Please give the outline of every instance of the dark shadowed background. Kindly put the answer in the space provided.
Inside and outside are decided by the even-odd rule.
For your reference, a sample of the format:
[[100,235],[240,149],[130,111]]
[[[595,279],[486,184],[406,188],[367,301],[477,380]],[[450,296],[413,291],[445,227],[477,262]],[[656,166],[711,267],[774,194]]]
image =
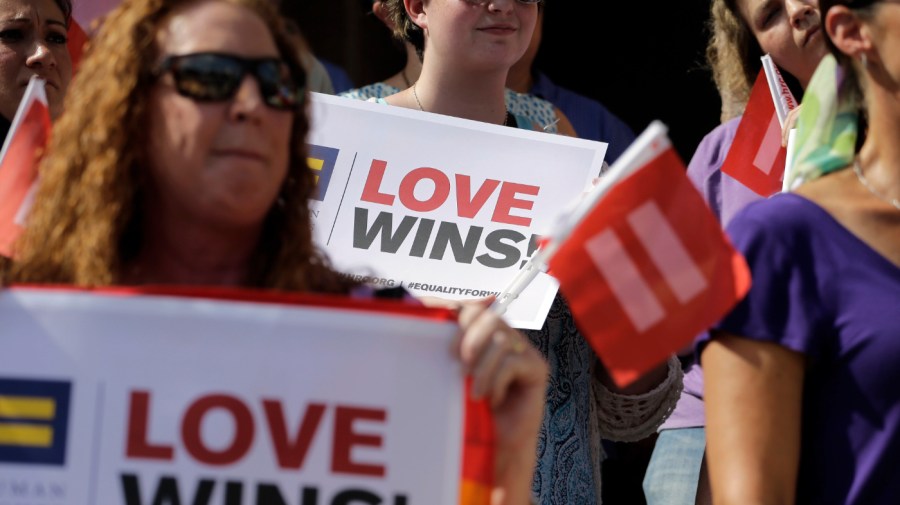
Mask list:
[[[669,125],[671,139],[686,163],[701,138],[719,122],[719,99],[704,61],[704,49],[707,38],[705,26],[709,4],[708,0],[690,0],[675,2],[598,2],[586,0],[549,0],[545,17],[544,36],[537,63],[556,83],[600,101],[639,133],[655,118]],[[378,20],[363,10],[364,0],[283,0],[283,10],[299,24],[317,55],[342,66],[358,86],[381,80],[397,72],[402,65],[403,58]]]

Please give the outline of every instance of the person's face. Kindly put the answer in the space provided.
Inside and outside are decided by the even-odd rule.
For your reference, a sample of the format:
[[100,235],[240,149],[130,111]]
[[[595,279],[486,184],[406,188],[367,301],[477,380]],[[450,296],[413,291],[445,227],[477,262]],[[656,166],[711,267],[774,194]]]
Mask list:
[[[896,2],[882,1],[875,3],[873,14],[864,20],[865,30],[868,34],[871,48],[865,51],[872,66],[876,69],[883,69],[885,78],[874,77],[880,85],[895,93],[900,92],[900,5]],[[861,55],[849,54],[853,58],[859,60]]]
[[535,59],[541,44],[542,38],[543,11],[539,11],[536,20],[536,22],[530,42],[525,52],[519,62],[520,63],[526,64],[529,71]]
[[818,5],[818,0],[738,0],[737,5],[741,16],[751,30],[763,52],[770,54],[776,64],[797,78],[805,89],[822,56],[827,53]]
[[45,79],[51,116],[55,118],[62,112],[63,98],[72,76],[72,65],[67,46],[67,28],[62,11],[53,0],[0,0],[0,113],[9,120],[13,118],[30,79],[34,74]]
[[436,54],[462,65],[489,69],[498,68],[508,69],[524,54],[530,43],[537,16],[537,5],[524,3],[517,0],[428,0],[424,2],[423,13],[419,20],[427,35],[426,51],[429,55]]
[[[149,217],[163,215],[223,229],[257,228],[277,198],[288,169],[293,112],[271,108],[264,103],[256,78],[246,74],[233,98],[217,102],[199,102],[177,92],[171,72],[164,72],[154,86],[148,99],[149,131],[148,155],[150,179]],[[248,9],[218,0],[199,0],[179,9],[163,23],[157,35],[160,58],[202,52],[224,53],[249,58],[280,57],[271,33],[261,18]]]

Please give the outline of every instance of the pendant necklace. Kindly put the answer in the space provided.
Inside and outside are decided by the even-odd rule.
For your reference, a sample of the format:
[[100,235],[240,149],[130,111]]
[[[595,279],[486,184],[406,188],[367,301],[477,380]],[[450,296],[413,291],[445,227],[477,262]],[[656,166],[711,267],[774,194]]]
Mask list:
[[[412,84],[412,91],[417,105],[419,109],[424,112],[427,112],[422,105],[417,94],[416,87],[418,81]],[[508,109],[506,113],[504,121],[501,126],[515,126],[514,118]]]
[[401,72],[401,75],[405,83],[407,89],[408,89],[411,85],[410,81],[407,76],[406,71],[406,67],[404,67]]

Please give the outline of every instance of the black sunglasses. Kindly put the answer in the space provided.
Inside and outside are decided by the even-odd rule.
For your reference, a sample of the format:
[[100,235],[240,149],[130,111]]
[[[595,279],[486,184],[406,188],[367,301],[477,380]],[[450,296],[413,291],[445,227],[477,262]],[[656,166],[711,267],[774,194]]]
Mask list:
[[233,98],[247,73],[253,75],[257,82],[264,102],[270,107],[280,110],[295,110],[302,104],[304,92],[304,82],[296,82],[287,64],[279,58],[245,58],[229,54],[215,53],[196,53],[166,57],[152,74],[157,78],[168,72],[172,73],[178,93],[200,102],[219,102]]

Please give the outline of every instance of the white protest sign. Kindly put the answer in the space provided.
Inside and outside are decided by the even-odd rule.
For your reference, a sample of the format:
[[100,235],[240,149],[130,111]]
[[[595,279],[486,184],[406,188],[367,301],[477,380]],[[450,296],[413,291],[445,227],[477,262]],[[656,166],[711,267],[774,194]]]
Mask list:
[[[548,233],[559,215],[590,186],[590,181],[599,174],[608,144],[483,123],[385,105],[313,93],[310,166],[319,173],[319,200],[312,202],[316,242],[326,251],[338,269],[384,285],[401,285],[415,295],[468,300],[499,294],[537,249],[539,237]],[[504,316],[513,327],[532,329],[541,328],[558,287],[551,277],[542,273],[518,298]]]
[[460,484],[464,394],[461,369],[448,350],[457,327],[444,312],[420,308],[374,311],[370,303],[344,301],[262,303],[154,295],[88,293],[23,288],[0,291],[0,503],[27,505],[247,504],[252,503],[316,505],[378,504],[393,505],[457,505]]

